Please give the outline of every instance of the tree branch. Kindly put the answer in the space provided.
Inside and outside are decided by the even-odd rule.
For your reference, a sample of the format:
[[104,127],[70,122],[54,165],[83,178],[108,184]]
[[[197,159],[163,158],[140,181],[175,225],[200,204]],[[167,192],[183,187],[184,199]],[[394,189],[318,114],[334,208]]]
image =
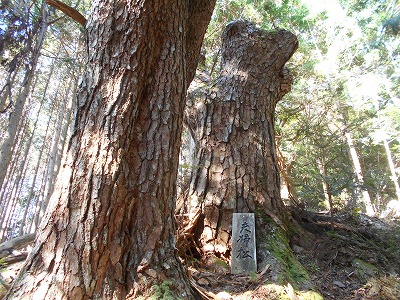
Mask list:
[[200,51],[203,40],[204,35],[206,31],[211,18],[212,12],[215,6],[216,0],[189,0],[189,17],[187,21],[188,30],[186,39],[187,41],[187,60],[188,64],[187,69],[187,74],[188,85],[192,81],[195,75],[196,70],[198,63]]
[[7,256],[11,254],[14,250],[19,249],[33,242],[36,236],[35,234],[25,234],[27,235],[20,236],[16,238],[10,240],[1,244],[0,245],[0,258],[2,258]]
[[85,27],[86,23],[86,18],[80,13],[75,9],[60,1],[56,0],[46,0],[46,3],[51,6],[61,11],[68,16],[80,24],[84,27]]

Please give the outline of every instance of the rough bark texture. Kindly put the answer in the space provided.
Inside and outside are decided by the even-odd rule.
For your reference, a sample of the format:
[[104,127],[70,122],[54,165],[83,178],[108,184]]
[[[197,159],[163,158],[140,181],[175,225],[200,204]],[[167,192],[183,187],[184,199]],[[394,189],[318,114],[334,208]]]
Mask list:
[[196,142],[198,150],[188,197],[189,211],[201,210],[204,215],[204,224],[200,224],[201,231],[201,247],[203,252],[211,252],[229,257],[230,249],[232,212],[254,212],[261,211],[273,219],[278,224],[283,226],[283,208],[280,196],[280,187],[275,144],[274,121],[275,104],[291,89],[292,77],[284,66],[296,49],[298,44],[296,37],[290,32],[283,30],[264,32],[250,23],[240,20],[229,24],[222,35],[222,72],[216,83],[211,85],[205,94],[192,92],[189,103],[187,121]]
[[129,299],[150,290],[147,283],[168,279],[174,282],[172,294],[190,300],[195,297],[176,254],[174,233],[175,183],[186,89],[196,65],[202,39],[211,15],[215,1],[190,1],[174,0],[152,1],[130,1],[98,0],[87,24],[88,46],[88,64],[79,95],[75,126],[61,175],[38,234],[35,246],[24,268],[5,299]]

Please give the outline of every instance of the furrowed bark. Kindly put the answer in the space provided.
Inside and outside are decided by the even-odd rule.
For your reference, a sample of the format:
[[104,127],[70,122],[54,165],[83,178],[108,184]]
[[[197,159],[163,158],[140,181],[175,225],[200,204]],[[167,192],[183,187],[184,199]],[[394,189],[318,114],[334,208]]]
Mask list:
[[[189,46],[192,35],[202,39],[216,1],[188,1],[174,0],[152,1],[120,1],[102,0],[97,3],[87,24],[88,46],[88,65],[78,97],[76,120],[66,159],[54,193],[41,226],[35,246],[24,268],[5,299],[45,298],[50,299],[131,299],[149,292],[150,284],[168,279],[174,281],[172,292],[175,297],[193,300],[196,296],[176,255],[173,216],[175,205],[175,188],[185,96],[190,74],[194,73],[195,64],[188,62],[196,58],[201,42]],[[200,2],[204,7],[199,12]]]
[[254,212],[261,210],[272,218],[279,226],[284,226],[283,207],[281,202],[279,176],[275,146],[274,119],[275,104],[290,90],[292,78],[284,66],[297,48],[297,39],[292,33],[282,30],[267,33],[244,21],[235,21],[228,25],[222,36],[222,72],[216,83],[209,85],[207,92],[190,95],[186,119],[198,147],[197,155],[188,198],[189,209],[193,212],[200,209],[204,215],[204,223],[199,226],[202,230],[200,242],[203,253],[214,253],[228,257],[230,252],[232,212]]

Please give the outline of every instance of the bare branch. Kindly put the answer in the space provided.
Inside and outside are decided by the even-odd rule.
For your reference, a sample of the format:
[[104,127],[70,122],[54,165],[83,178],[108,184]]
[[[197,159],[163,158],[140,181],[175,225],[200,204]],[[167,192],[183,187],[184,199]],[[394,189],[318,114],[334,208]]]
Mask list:
[[80,13],[75,9],[60,1],[56,0],[46,0],[46,3],[51,6],[61,11],[73,19],[84,27],[85,27],[86,22],[86,18]]

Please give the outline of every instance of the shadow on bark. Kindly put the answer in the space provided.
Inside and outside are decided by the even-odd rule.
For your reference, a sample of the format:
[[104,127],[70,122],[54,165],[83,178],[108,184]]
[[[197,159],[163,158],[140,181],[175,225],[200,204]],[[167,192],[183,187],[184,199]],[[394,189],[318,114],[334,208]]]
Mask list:
[[198,74],[188,97],[185,120],[196,146],[195,160],[190,187],[178,202],[177,209],[178,223],[185,224],[179,229],[178,240],[181,255],[197,259],[215,256],[228,262],[230,258],[232,214],[236,212],[252,212],[256,214],[257,256],[259,272],[269,264],[277,280],[307,287],[311,286],[307,273],[294,257],[288,241],[293,226],[290,222],[280,197],[280,187],[274,126],[275,105],[284,95],[290,91],[293,78],[285,65],[299,45],[296,36],[285,30],[280,29],[267,32],[244,20],[238,20],[228,24],[222,35],[222,65],[220,75],[214,83],[205,72]]

